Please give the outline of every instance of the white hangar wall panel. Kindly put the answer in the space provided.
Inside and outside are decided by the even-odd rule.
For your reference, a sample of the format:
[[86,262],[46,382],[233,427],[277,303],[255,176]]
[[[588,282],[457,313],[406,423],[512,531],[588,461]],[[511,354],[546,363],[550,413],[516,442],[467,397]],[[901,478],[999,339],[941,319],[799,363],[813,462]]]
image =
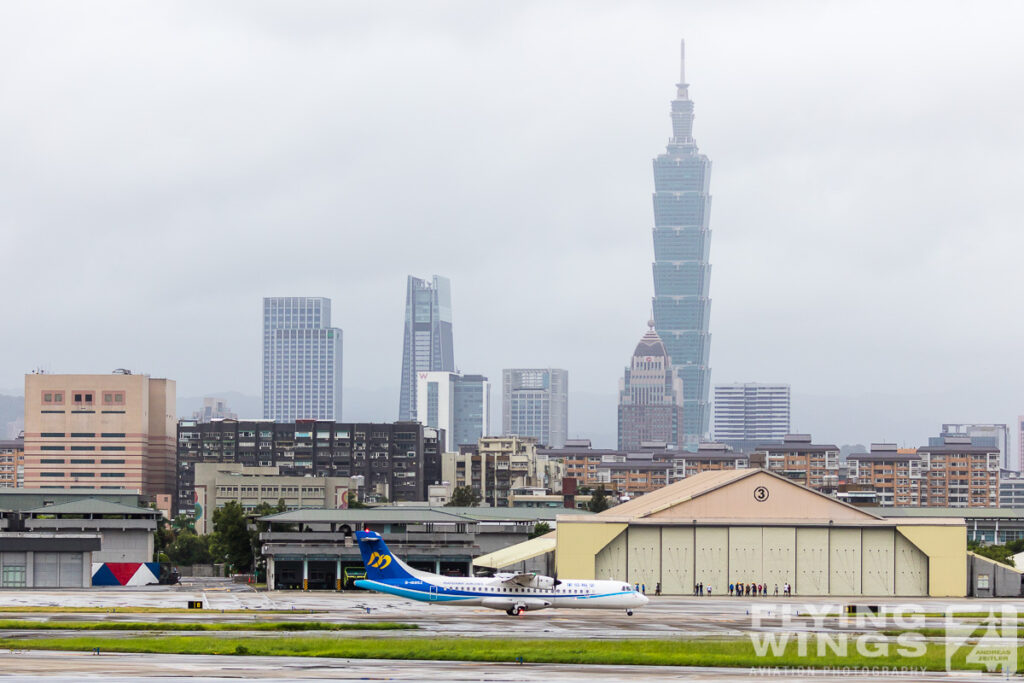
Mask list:
[[660,581],[661,567],[661,526],[630,526],[627,531],[628,555],[628,581],[632,584],[640,583],[653,592],[656,583]]
[[895,552],[895,529],[878,529],[864,528],[862,532],[862,594],[870,596],[895,596],[894,572]]
[[661,528],[662,587],[665,594],[692,594],[694,584],[698,581],[694,577],[694,527],[680,527],[666,526]]
[[861,528],[830,528],[829,533],[830,540],[829,575],[829,590],[832,595],[861,595]]
[[795,586],[796,534],[795,527],[763,527],[762,543],[764,552],[763,561],[764,575],[763,580],[772,592],[775,586],[779,586],[779,593],[782,593],[783,585],[787,582]]
[[728,583],[741,582],[745,584],[750,583],[760,583],[764,582],[762,535],[762,527],[731,527],[728,534],[729,546]]
[[829,569],[829,528],[796,528],[796,554],[794,592],[800,595],[827,595],[829,591],[828,573]]
[[895,536],[895,554],[896,558],[895,583],[895,596],[928,596],[929,559],[923,552],[901,534],[896,531]]
[[695,560],[694,583],[703,583],[705,587],[711,586],[716,594],[726,594],[729,581],[729,531],[728,527],[699,527],[695,527]]
[[621,580],[627,575],[627,545],[626,538],[628,531],[623,531],[597,554],[595,561],[595,579],[600,580],[612,579]]

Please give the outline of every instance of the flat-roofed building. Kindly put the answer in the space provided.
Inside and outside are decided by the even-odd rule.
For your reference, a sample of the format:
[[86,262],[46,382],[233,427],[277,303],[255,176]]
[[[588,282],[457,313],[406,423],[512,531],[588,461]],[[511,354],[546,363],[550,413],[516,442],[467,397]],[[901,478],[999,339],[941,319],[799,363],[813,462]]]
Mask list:
[[934,507],[999,507],[999,479],[1001,456],[998,446],[973,446],[970,438],[944,437],[942,444],[918,448],[916,453],[922,462],[922,470],[927,483],[927,503],[922,494],[922,504]]
[[781,444],[760,444],[750,456],[751,467],[761,467],[816,490],[826,493],[834,493],[838,490],[839,480],[839,447],[833,444],[813,444],[810,434],[790,434],[785,436]]
[[121,370],[108,375],[64,374],[28,374],[25,378],[25,487],[90,491],[123,488],[138,490],[146,499],[155,500],[158,495],[175,493],[175,381]]
[[351,489],[351,480],[346,477],[282,476],[277,466],[253,467],[235,463],[195,463],[195,492],[196,504],[195,529],[199,535],[213,532],[213,513],[229,502],[237,502],[246,512],[251,512],[263,504],[275,506],[282,502],[286,511],[305,508],[343,509],[348,507],[348,494]]
[[682,452],[673,461],[675,465],[672,478],[672,482],[707,471],[741,469],[749,467],[750,463],[749,454],[733,451],[727,444],[715,443],[702,443],[695,452]]
[[510,436],[481,438],[475,447],[466,445],[461,448],[459,453],[445,453],[442,457],[443,479],[455,487],[470,486],[485,504],[497,507],[506,507],[510,505],[510,497],[514,489],[529,488],[560,489],[564,470],[564,465],[537,448],[536,439]]
[[854,453],[847,456],[848,483],[867,487],[876,493],[875,504],[886,507],[927,505],[927,485],[923,475],[922,462],[915,451],[903,452],[894,444],[872,444],[869,453]]
[[23,486],[24,482],[24,439],[15,439],[13,440],[0,440],[0,488],[12,488]]

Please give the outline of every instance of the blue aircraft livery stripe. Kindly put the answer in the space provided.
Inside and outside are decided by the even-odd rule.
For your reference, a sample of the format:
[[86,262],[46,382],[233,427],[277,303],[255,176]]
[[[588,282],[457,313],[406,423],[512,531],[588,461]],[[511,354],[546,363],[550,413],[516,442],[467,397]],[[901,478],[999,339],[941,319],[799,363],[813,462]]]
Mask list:
[[404,588],[381,582],[366,580],[360,580],[356,582],[357,587],[363,588],[367,588],[403,597],[420,600],[426,599],[440,602],[443,601],[447,602],[461,600],[474,596],[466,595],[453,596],[442,592],[444,589],[439,588],[437,592],[433,594],[427,591]]

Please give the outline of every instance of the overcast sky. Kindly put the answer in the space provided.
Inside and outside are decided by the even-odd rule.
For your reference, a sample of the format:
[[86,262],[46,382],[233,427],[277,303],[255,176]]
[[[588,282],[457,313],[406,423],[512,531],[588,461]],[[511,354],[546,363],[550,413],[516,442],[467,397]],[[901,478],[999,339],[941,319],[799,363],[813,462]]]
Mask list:
[[834,441],[923,440],[926,422],[1011,421],[1024,410],[1021,195],[1024,188],[1024,46],[1020,3],[422,2],[249,2],[9,2],[0,6],[0,247],[3,263],[0,392],[21,393],[23,374],[38,366],[54,372],[107,372],[118,366],[177,379],[179,397],[231,390],[258,395],[260,387],[260,298],[269,295],[329,296],[345,341],[345,418],[391,420],[397,417],[405,277],[444,274],[452,279],[456,362],[463,371],[489,374],[499,394],[502,367],[565,366],[578,401],[570,407],[572,434],[614,434],[616,384],[650,313],[652,158],[666,146],[681,37],[687,40],[687,75],[696,108],[695,138],[712,160],[712,381],[789,382],[798,396],[793,426]]

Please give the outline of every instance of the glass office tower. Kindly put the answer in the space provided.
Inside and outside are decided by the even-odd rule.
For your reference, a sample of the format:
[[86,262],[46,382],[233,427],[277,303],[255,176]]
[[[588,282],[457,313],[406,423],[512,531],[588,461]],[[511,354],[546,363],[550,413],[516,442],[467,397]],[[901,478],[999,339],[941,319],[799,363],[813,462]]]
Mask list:
[[711,163],[707,156],[700,154],[692,134],[694,106],[688,95],[688,85],[685,80],[685,52],[683,48],[681,76],[671,108],[673,134],[665,152],[653,160],[655,191],[653,198],[655,226],[653,232],[655,260],[653,266],[654,289],[653,310],[656,331],[668,350],[672,364],[683,380],[684,406],[682,447],[693,450],[709,429],[709,319],[710,311],[709,284],[710,205],[709,186]]
[[568,386],[567,371],[563,369],[540,368],[536,369],[505,369],[503,373],[502,396],[502,416],[503,434],[537,438],[539,444],[554,448],[562,448],[567,440],[568,405],[567,392]]
[[263,301],[263,418],[283,422],[293,422],[300,419],[342,420],[342,330],[331,326],[331,299],[316,297],[266,297]]
[[449,279],[434,275],[432,283],[409,275],[407,283],[399,420],[417,420],[417,385],[418,373],[437,371],[451,372],[455,370],[453,351],[451,292]]

